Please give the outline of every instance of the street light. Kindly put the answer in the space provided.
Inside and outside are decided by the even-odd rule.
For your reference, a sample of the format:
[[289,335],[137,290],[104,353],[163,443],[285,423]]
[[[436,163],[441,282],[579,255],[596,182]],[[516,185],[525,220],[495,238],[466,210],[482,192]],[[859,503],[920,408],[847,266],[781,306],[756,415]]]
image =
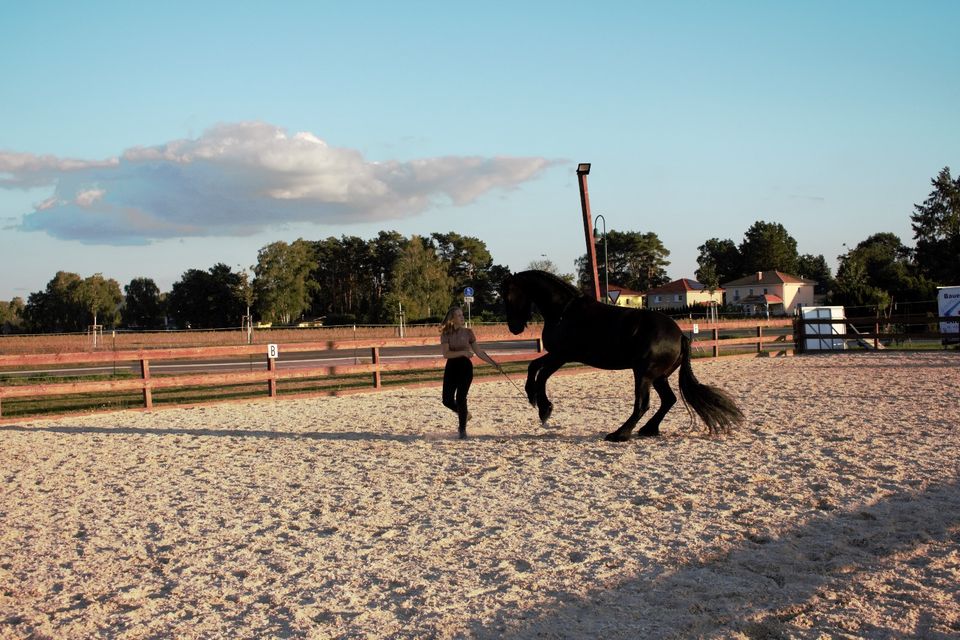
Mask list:
[[595,222],[603,221],[603,233],[604,255],[604,294],[606,301],[610,300],[609,288],[608,269],[607,246],[607,234],[606,230],[605,219],[602,214],[598,214],[595,218]]

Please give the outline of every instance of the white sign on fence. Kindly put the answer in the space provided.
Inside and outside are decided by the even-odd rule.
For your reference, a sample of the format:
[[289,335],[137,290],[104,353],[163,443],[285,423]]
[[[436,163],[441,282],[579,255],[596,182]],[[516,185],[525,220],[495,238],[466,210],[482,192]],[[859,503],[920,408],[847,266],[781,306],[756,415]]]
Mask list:
[[279,353],[278,344],[268,344],[268,359],[274,359],[278,358]]
[[693,325],[692,332],[694,334],[698,334],[699,332],[699,328],[698,324],[694,323]]

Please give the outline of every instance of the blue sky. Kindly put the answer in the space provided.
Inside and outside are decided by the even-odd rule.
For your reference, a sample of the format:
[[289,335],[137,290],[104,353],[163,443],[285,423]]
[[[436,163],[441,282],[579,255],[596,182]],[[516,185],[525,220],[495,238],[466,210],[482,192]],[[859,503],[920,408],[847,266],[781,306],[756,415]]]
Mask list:
[[122,285],[139,276],[152,277],[164,292],[189,268],[254,265],[258,249],[273,241],[348,235],[370,238],[383,228],[410,235],[452,231],[484,239],[497,262],[518,270],[545,256],[569,273],[585,248],[575,170],[578,162],[592,162],[589,185],[593,214],[603,214],[609,230],[656,232],[671,253],[670,277],[693,277],[698,246],[712,236],[739,242],[753,221],[780,222],[797,240],[800,253],[823,254],[834,269],[836,256],[873,233],[890,231],[912,246],[909,214],[930,192],[930,181],[944,165],[960,171],[960,2],[592,2],[459,3],[437,2],[39,2],[0,2],[0,300],[41,290],[58,270],[116,278]]

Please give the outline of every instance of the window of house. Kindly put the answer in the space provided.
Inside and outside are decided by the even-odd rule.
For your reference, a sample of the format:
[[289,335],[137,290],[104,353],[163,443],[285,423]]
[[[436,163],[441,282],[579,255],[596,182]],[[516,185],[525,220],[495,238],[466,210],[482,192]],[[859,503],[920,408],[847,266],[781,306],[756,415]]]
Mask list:
[[734,292],[734,300],[739,300],[741,296],[740,297],[740,293],[739,289],[735,289]]
[[654,296],[654,302],[656,303],[660,303],[662,299],[662,297],[658,295],[659,296]]
[[749,289],[749,294],[747,295],[753,296],[754,294],[754,289],[752,288]]
[[681,295],[677,294],[674,297],[674,301],[676,302],[680,302],[682,298],[681,299]]

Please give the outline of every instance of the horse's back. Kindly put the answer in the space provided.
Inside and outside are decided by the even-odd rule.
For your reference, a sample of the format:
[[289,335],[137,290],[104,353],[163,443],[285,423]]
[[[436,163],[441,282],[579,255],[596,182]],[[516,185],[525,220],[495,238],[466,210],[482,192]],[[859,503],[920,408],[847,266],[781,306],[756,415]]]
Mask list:
[[589,299],[584,299],[577,309],[571,309],[567,317],[560,320],[552,333],[546,326],[543,332],[546,350],[562,355],[570,360],[605,369],[635,368],[645,363],[651,366],[668,367],[679,359],[682,332],[673,320],[658,312],[645,309],[631,309],[598,303]]

